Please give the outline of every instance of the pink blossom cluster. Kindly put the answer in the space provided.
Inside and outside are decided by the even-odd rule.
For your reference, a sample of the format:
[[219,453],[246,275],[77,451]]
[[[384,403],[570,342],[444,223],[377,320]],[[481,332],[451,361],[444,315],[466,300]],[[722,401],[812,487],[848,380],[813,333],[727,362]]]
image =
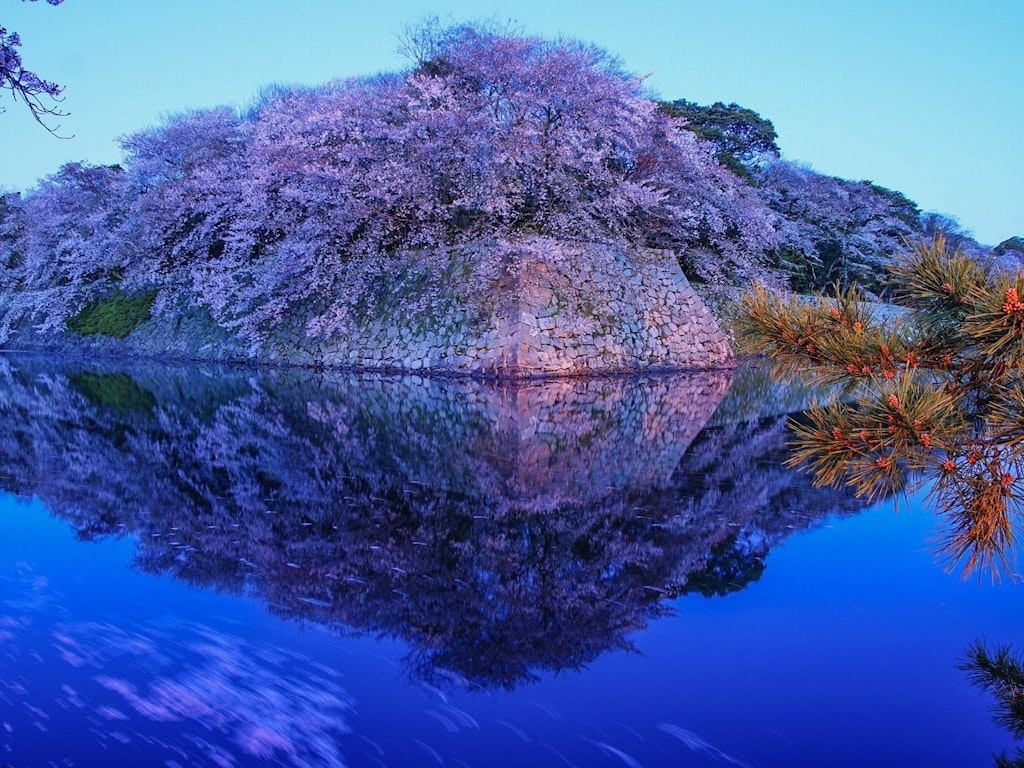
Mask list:
[[794,289],[822,289],[837,281],[844,285],[856,282],[869,290],[879,291],[886,281],[885,264],[906,250],[908,241],[922,235],[921,213],[915,203],[901,194],[866,181],[851,181],[820,174],[792,162],[776,160],[759,169],[757,175],[761,196],[769,207],[778,214],[779,231],[775,252],[778,265],[793,276]]

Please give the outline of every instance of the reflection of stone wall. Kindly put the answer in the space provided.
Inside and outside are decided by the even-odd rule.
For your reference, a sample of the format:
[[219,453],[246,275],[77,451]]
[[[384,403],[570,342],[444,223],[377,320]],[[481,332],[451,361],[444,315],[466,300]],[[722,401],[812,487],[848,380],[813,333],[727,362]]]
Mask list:
[[242,371],[208,368],[65,366],[0,357],[0,487],[24,495],[35,495],[84,537],[131,534],[137,536],[137,562],[145,570],[170,573],[192,584],[252,592],[281,615],[403,638],[411,644],[414,666],[426,676],[441,666],[482,685],[513,685],[542,669],[561,669],[586,663],[665,610],[664,598],[693,588],[720,593],[756,571],[770,544],[837,509],[857,508],[844,493],[810,489],[806,481],[778,465],[786,429],[782,418],[702,430],[729,382],[719,374],[514,383]]
[[124,341],[66,333],[41,336],[26,324],[6,344],[11,349],[56,349],[214,360],[258,359],[263,361],[369,370],[468,374],[504,378],[622,372],[710,369],[734,364],[726,337],[683,275],[673,251],[625,250],[621,247],[591,243],[565,243],[533,237],[505,253],[483,246],[445,254],[414,254],[393,257],[385,274],[354,261],[346,264],[339,282],[366,287],[353,298],[342,290],[325,323],[310,306],[288,310],[283,320],[245,340],[215,324],[207,311],[185,297],[147,321]]
[[325,372],[314,379],[270,370],[259,380],[269,396],[287,404],[301,392],[306,428],[327,431],[348,460],[370,475],[385,471],[405,482],[421,483],[474,496],[498,496],[556,505],[566,498],[581,502],[615,488],[658,487],[668,483],[689,442],[700,432],[729,387],[730,373],[718,372],[668,376],[579,378],[518,382],[485,382],[463,379],[340,374]]
[[728,389],[731,376],[725,372],[698,375],[653,378],[641,380],[622,378],[560,380],[505,389],[497,419],[498,432],[504,436],[506,456],[515,456],[515,488],[520,495],[566,492],[581,500],[610,488],[666,486],[691,441],[701,431]]

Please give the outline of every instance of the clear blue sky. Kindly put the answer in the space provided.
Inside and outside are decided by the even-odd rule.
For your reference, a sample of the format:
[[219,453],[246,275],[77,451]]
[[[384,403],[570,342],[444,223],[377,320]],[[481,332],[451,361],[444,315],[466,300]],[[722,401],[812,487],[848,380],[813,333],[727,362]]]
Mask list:
[[430,13],[460,21],[488,17],[516,20],[527,33],[580,38],[618,54],[629,71],[650,74],[648,85],[658,96],[702,102],[735,101],[774,121],[785,156],[828,174],[872,181],[904,192],[926,209],[954,215],[983,242],[993,244],[1024,231],[1024,0],[843,0],[634,0],[630,2],[527,0],[475,3],[465,0],[348,2],[341,0],[66,0],[62,6],[0,0],[0,23],[23,36],[22,54],[29,68],[66,86],[64,131],[75,135],[65,142],[52,138],[4,94],[7,112],[0,114],[0,188],[23,190],[70,159],[109,164],[119,159],[116,137],[155,123],[168,113],[221,104],[244,105],[263,84],[308,83],[405,67],[396,50],[400,32]]

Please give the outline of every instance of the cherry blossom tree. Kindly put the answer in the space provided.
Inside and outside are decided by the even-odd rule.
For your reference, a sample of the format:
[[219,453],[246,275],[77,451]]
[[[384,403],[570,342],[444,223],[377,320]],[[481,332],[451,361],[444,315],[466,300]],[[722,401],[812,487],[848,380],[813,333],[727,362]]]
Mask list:
[[837,281],[845,287],[855,281],[870,291],[881,291],[885,280],[884,265],[906,249],[906,241],[921,232],[920,213],[915,203],[901,194],[865,181],[850,181],[824,175],[784,160],[778,160],[765,166],[757,175],[763,200],[780,216],[779,240],[775,250],[776,262],[793,276],[794,287],[799,290],[822,289]]
[[[194,294],[221,323],[255,342],[301,308],[309,334],[338,333],[339,309],[365,301],[368,284],[410,265],[435,274],[448,268],[453,252],[510,253],[520,241],[540,237],[551,243],[582,241],[675,249],[692,279],[730,284],[766,274],[763,254],[776,243],[775,217],[752,188],[715,162],[715,150],[645,96],[642,80],[622,71],[615,59],[596,47],[570,41],[550,41],[471,26],[435,27],[420,39],[408,71],[302,89],[272,88],[244,115],[227,108],[186,113],[124,139],[123,173],[78,167],[71,176],[46,182],[22,201],[37,222],[7,250],[31,255],[21,278],[38,287],[77,286],[119,268],[123,279]],[[100,178],[118,188],[96,198],[85,189]],[[76,243],[63,242],[65,228],[74,233]]]
[[40,330],[59,330],[66,319],[94,296],[114,290],[122,281],[135,255],[124,235],[129,216],[129,192],[122,168],[69,163],[41,183],[27,196],[7,195],[0,216],[0,272],[6,285],[11,287],[0,323],[0,340],[22,321],[32,321]]
[[150,277],[155,280],[166,280],[182,269],[218,256],[233,222],[242,217],[240,185],[245,175],[240,165],[246,150],[250,126],[228,107],[180,114],[160,126],[128,136],[122,141],[132,198],[132,236],[143,251]]
[[408,73],[331,84],[316,90],[281,95],[256,109],[246,161],[240,173],[234,224],[223,240],[222,264],[205,270],[197,286],[211,304],[250,314],[273,301],[275,319],[290,304],[334,297],[339,275],[353,271],[347,262],[418,250],[425,253],[485,240],[508,241],[532,235],[680,249],[697,278],[722,281],[757,270],[759,254],[773,241],[772,218],[754,192],[716,164],[711,150],[643,95],[641,81],[621,72],[613,58],[589,45],[492,34],[476,27],[455,27],[433,38]]

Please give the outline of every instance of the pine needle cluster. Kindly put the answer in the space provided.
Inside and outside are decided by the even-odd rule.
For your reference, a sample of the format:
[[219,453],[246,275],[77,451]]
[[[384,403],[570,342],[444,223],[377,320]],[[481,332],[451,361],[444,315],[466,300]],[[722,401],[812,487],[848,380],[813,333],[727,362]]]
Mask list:
[[[1018,740],[1024,739],[1024,661],[1013,653],[1009,646],[999,646],[991,649],[981,640],[974,642],[968,649],[959,667],[965,672],[972,683],[984,690],[993,694],[995,698],[994,710],[996,723],[1006,729]],[[1024,751],[1018,748],[1013,756],[1004,753],[996,757],[996,768],[1024,768]]]
[[961,565],[965,576],[975,572],[1012,573],[1015,530],[1020,514],[1020,478],[1024,449],[1024,275],[996,274],[940,237],[914,244],[906,255],[891,266],[889,276],[897,302],[906,314],[883,321],[873,316],[856,285],[809,299],[779,295],[757,285],[746,295],[734,328],[742,350],[769,358],[778,376],[840,387],[842,396],[831,405],[814,407],[793,425],[795,436],[791,465],[809,468],[817,485],[848,485],[867,499],[902,492],[930,481],[933,502],[948,524],[943,552],[951,568]]

